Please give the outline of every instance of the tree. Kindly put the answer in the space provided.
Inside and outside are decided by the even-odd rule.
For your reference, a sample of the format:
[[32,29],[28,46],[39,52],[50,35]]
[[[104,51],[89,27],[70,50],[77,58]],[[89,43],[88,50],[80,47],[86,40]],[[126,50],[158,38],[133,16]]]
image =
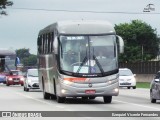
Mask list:
[[29,49],[23,48],[16,50],[17,57],[19,57],[21,61],[24,66],[35,66],[37,63],[37,56],[32,54],[30,54]]
[[23,48],[16,50],[16,53],[19,58],[22,59],[26,57],[29,57],[30,56],[29,49]]
[[35,66],[37,63],[37,56],[32,54],[28,57],[25,57],[23,60],[24,65],[27,66]]
[[145,61],[150,60],[156,57],[158,53],[159,49],[159,38],[158,38],[156,33],[156,29],[154,29],[149,25],[147,23],[143,22],[140,20],[132,20],[132,22],[131,23],[127,23],[116,25],[115,24],[115,29],[118,35],[120,35],[124,40],[125,45],[124,48],[125,51],[124,54],[120,55],[120,61],[126,61],[130,62],[141,61]]
[[13,4],[13,2],[12,1],[4,0],[0,0],[0,14],[3,15],[7,15],[6,11],[3,10],[6,9],[7,6],[12,6]]

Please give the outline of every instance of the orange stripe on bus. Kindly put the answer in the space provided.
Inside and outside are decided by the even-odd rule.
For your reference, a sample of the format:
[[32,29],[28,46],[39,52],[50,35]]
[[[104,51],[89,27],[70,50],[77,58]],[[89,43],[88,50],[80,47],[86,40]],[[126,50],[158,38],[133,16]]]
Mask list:
[[73,81],[84,81],[88,78],[64,78],[64,80]]

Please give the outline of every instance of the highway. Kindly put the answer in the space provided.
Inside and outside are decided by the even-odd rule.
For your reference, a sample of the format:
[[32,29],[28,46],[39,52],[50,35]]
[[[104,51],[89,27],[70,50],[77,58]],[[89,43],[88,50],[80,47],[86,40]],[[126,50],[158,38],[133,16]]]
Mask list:
[[[9,87],[3,84],[0,84],[0,111],[160,111],[160,101],[159,101],[155,104],[150,103],[149,90],[150,89],[141,89],[139,88],[135,89],[131,89],[121,88],[119,94],[119,96],[116,96],[112,98],[112,103],[110,104],[104,104],[103,99],[102,97],[98,97],[94,100],[83,100],[79,98],[78,99],[68,98],[65,103],[59,103],[58,104],[56,100],[44,100],[43,98],[43,94],[41,91],[37,90],[32,90],[29,92],[25,92],[23,91],[23,87],[18,85],[13,86],[9,86]],[[124,117],[126,118],[121,117],[115,118],[117,117],[113,117],[109,119],[121,119],[125,120],[129,119],[134,119],[139,120],[137,119],[142,119],[142,117]],[[93,119],[91,120],[98,119],[95,117],[83,117],[83,120],[84,119],[89,120]],[[148,117],[144,119],[146,119],[150,120],[151,118],[152,117]],[[77,120],[82,118],[82,117],[78,117],[79,118],[74,118]],[[9,119],[10,120],[9,118],[0,118],[5,120]],[[102,119],[106,120],[106,118],[102,117],[99,118]],[[160,119],[157,117],[155,117],[151,119]],[[22,118],[17,118],[15,119],[19,120]],[[50,118],[48,117],[47,119],[51,119],[51,116]],[[64,120],[64,117],[60,118]],[[69,117],[66,118],[69,120]],[[36,119],[39,120],[40,118]]]

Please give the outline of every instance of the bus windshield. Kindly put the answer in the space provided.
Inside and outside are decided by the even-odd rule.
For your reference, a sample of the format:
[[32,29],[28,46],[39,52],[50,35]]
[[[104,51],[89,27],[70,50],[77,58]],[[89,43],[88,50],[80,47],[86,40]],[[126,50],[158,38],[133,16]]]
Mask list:
[[11,70],[12,70],[16,69],[15,64],[16,55],[7,55],[9,56],[5,56],[5,65]]
[[116,36],[114,35],[110,35],[86,36],[88,35],[82,36],[66,36],[62,35],[64,36],[60,36],[59,52],[60,60],[60,69],[63,71],[74,73],[83,74],[101,74],[103,75],[104,73],[118,69],[117,61],[116,46]]
[[2,72],[6,71],[15,70],[16,69],[15,64],[16,55],[1,55],[0,58],[0,71]]

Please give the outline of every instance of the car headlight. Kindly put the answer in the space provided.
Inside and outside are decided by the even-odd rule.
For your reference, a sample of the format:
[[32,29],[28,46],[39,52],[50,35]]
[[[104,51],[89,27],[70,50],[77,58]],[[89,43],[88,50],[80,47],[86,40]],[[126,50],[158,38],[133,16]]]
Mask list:
[[136,79],[134,77],[130,80],[135,81],[136,81]]
[[14,80],[12,78],[8,78],[9,82],[10,81]]
[[20,78],[21,81],[24,81],[24,78]]
[[32,82],[31,79],[28,79],[28,83],[31,83]]

